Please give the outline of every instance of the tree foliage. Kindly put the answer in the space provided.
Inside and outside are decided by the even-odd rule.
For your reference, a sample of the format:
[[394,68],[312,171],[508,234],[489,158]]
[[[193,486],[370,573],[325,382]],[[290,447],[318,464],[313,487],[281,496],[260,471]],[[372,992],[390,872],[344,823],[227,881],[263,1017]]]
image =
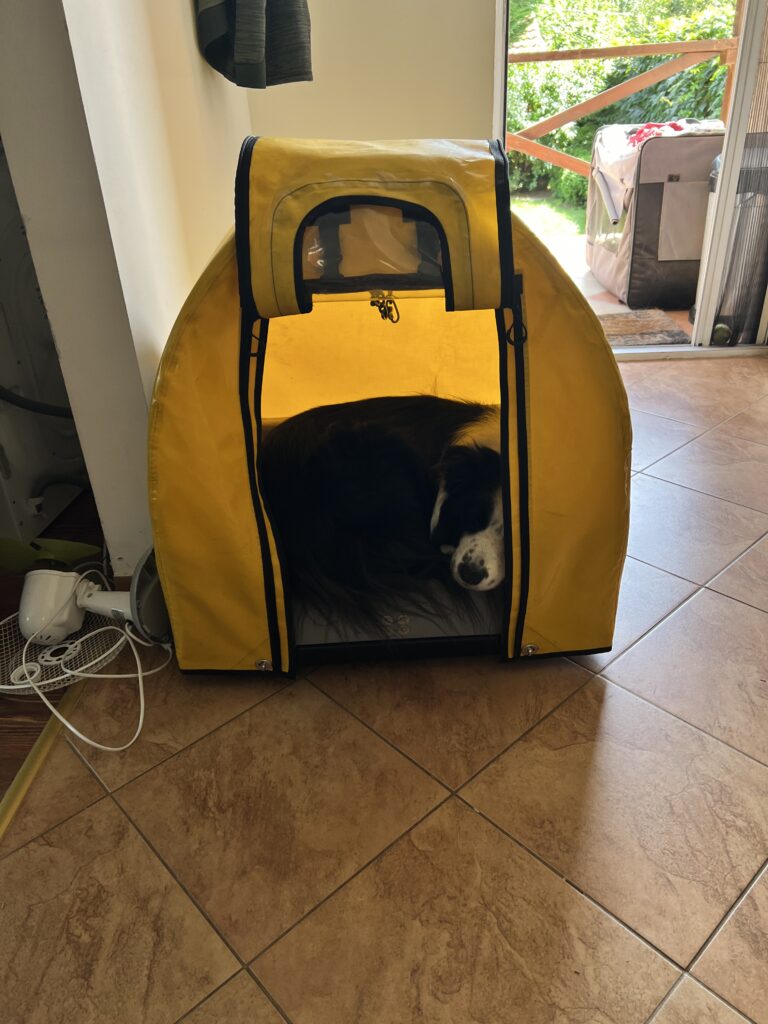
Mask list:
[[[702,7],[700,0],[582,0],[581,4],[555,0],[510,0],[510,47],[520,50],[567,49],[665,41],[729,37],[732,31],[736,0],[711,0]],[[589,160],[594,132],[601,124],[664,121],[684,117],[719,117],[727,69],[714,60],[685,71],[574,124],[568,125],[541,139],[544,143]],[[668,58],[653,57],[509,65],[507,85],[507,130],[517,131],[643,72]],[[510,153],[510,176],[512,188],[530,190],[549,185],[562,200],[583,202],[586,197],[586,179],[521,154]]]

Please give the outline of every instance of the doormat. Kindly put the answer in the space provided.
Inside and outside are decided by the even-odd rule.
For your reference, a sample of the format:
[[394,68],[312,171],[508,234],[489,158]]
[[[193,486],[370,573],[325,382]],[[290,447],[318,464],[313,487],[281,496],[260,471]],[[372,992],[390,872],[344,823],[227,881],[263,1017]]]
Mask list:
[[672,319],[659,309],[650,309],[603,315],[599,317],[609,343],[613,348],[635,346],[690,344],[690,338]]

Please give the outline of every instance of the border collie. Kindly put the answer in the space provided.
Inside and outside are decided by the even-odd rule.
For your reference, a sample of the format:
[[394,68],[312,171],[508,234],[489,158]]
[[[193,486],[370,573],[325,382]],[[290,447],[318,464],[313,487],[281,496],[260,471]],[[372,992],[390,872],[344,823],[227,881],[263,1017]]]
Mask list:
[[505,574],[505,551],[501,491],[499,407],[421,395],[377,398],[310,409],[265,432],[260,459],[261,481],[294,595],[302,602],[331,616],[376,622],[386,602],[422,594],[426,605],[430,581],[440,580],[457,590],[488,591],[500,586]]

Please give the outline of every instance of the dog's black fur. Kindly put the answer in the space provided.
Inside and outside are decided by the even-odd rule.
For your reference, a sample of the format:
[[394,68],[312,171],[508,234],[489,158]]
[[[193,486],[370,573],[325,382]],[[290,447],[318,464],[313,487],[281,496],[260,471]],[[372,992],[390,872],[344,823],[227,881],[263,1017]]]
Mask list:
[[[488,406],[427,396],[370,399],[315,408],[288,419],[264,435],[260,460],[260,473],[270,517],[276,531],[293,593],[301,602],[335,618],[340,614],[349,620],[375,624],[383,602],[426,593],[428,581],[439,580],[461,590],[451,579],[448,546],[455,548],[462,536],[482,530],[488,523],[501,476],[497,450],[453,441],[490,414]],[[441,484],[445,493],[432,536],[429,528]]]

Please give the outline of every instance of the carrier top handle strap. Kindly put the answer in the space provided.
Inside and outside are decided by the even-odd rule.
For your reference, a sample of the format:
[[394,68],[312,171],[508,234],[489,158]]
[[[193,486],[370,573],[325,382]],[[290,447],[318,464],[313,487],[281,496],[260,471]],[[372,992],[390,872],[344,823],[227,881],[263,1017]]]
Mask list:
[[253,295],[251,269],[250,225],[250,174],[252,151],[258,140],[259,136],[247,136],[242,143],[237,168],[235,182],[235,237],[240,303],[244,315],[254,321],[260,318]]

